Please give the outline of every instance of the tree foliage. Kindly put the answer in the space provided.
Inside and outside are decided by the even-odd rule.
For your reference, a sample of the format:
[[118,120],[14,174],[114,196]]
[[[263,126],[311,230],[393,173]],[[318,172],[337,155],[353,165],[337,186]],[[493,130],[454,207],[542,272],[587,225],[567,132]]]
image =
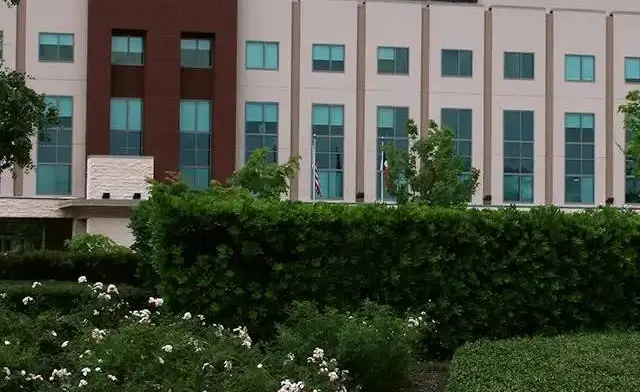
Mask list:
[[627,93],[625,103],[619,106],[618,113],[622,113],[624,116],[624,129],[625,127],[627,137],[626,146],[623,150],[625,153],[634,163],[633,175],[636,177],[640,177],[640,90],[634,90]]
[[270,151],[268,148],[260,148],[253,152],[243,167],[234,173],[229,180],[228,184],[233,187],[240,187],[246,189],[257,198],[273,198],[278,199],[283,195],[287,193],[289,189],[289,183],[295,176],[299,169],[300,156],[293,156],[284,164],[280,165],[276,163],[267,163],[266,159],[267,155]]
[[398,204],[405,204],[411,202],[421,203],[433,206],[464,206],[469,202],[478,185],[479,171],[472,167],[469,173],[464,173],[464,162],[462,158],[456,156],[454,147],[453,134],[450,130],[440,127],[434,121],[430,121],[428,134],[427,138],[419,138],[418,127],[411,118],[407,124],[407,129],[411,146],[409,151],[402,151],[391,145],[386,145],[384,149],[388,162],[388,180],[386,184],[390,194],[396,197]]
[[0,65],[0,172],[10,168],[20,167],[28,170],[32,169],[34,165],[31,157],[32,143],[33,138],[43,139],[45,127],[55,124],[57,120],[57,109],[48,106],[43,95],[36,92],[27,85],[28,76]]

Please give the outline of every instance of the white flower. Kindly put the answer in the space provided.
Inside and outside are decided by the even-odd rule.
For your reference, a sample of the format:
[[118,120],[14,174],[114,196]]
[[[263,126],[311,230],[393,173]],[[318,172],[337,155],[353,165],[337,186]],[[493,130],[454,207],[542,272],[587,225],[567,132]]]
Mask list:
[[52,371],[52,375],[50,376],[49,380],[52,381],[57,377],[58,378],[65,378],[71,375],[71,373],[65,368],[61,368],[63,369],[55,369]]
[[295,359],[295,355],[292,353],[288,353],[287,355],[287,359],[289,362],[293,362]]
[[26,375],[26,371],[25,370],[21,370],[20,372],[21,376],[25,376]]
[[165,345],[160,348],[164,351],[169,353],[172,352],[173,348],[171,345]]
[[93,311],[93,315],[96,316],[97,316],[101,313],[97,310],[95,308]]
[[25,306],[29,304],[29,303],[34,301],[32,297],[28,296],[22,299],[22,302]]
[[408,320],[408,325],[411,327],[418,327],[420,324],[419,320],[415,318],[411,317]]
[[100,282],[95,282],[97,283],[93,284],[92,288],[94,291],[99,290],[103,290],[104,284]]
[[98,296],[99,299],[103,299],[107,301],[109,301],[111,299],[111,295],[106,293],[99,293]]
[[64,341],[61,345],[62,348],[64,348],[68,346],[69,342],[70,341]]
[[261,363],[260,362],[257,366],[258,369],[262,369],[263,368],[263,364]]
[[93,370],[96,372],[101,372],[101,368],[99,367],[97,367]]
[[233,331],[237,337],[242,340],[242,346],[249,348],[251,348],[252,344],[252,340],[249,335],[246,327],[244,326],[240,326],[233,329]]
[[150,297],[147,304],[152,305],[155,307],[160,307],[162,306],[164,302],[162,298],[156,298]]
[[8,296],[7,295],[6,293],[0,293],[0,298],[4,299]]
[[158,360],[160,364],[164,364],[165,362],[163,358],[162,357],[158,357]]
[[98,342],[99,342],[104,339],[106,335],[106,332],[107,331],[96,328],[94,328],[92,332],[92,338]]
[[82,387],[88,385],[88,382],[86,380],[82,379],[81,379],[78,385],[78,387]]
[[339,376],[338,376],[337,372],[333,371],[334,372],[329,372],[328,375],[330,381],[333,382],[337,380],[338,380]]
[[185,312],[182,318],[184,320],[189,320],[193,317],[192,316],[190,312],[186,312],[186,314]]
[[109,284],[107,288],[107,293],[114,294],[119,294],[119,292],[118,290],[114,284]]
[[41,283],[37,282],[34,282],[32,285],[32,289],[36,289],[34,288],[41,286]]
[[9,368],[7,367],[3,367],[3,369],[6,375],[9,376],[11,375],[11,372]]
[[208,367],[213,367],[209,364],[211,363],[206,362],[208,363],[203,364],[202,369],[203,370],[204,370]]
[[114,376],[110,374],[109,375],[108,373],[107,378],[114,382],[117,381],[117,378]]
[[232,369],[232,365],[231,361],[225,360],[224,363],[224,369],[228,371],[230,371]]
[[5,345],[10,345],[11,344],[10,341],[6,340],[4,342]]
[[91,369],[87,367],[84,367],[81,371],[81,372],[85,378],[91,371]]
[[307,362],[319,362],[323,360],[324,358],[324,350],[320,348],[315,348],[313,352],[312,356],[307,358]]
[[77,283],[86,283],[87,281],[87,280],[86,276],[80,276],[77,281],[79,282]]
[[56,332],[52,330],[51,333],[51,334],[53,337],[57,337],[57,333]]

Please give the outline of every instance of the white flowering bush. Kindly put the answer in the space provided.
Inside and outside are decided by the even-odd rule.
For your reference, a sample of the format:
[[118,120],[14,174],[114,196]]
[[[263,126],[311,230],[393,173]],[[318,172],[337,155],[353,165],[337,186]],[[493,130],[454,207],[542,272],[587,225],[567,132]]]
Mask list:
[[299,355],[271,346],[267,347],[256,344],[245,326],[226,327],[187,311],[178,315],[165,313],[162,298],[150,297],[144,306],[133,308],[120,297],[120,289],[114,285],[88,281],[81,276],[76,283],[88,293],[81,305],[69,312],[39,307],[39,290],[46,290],[47,282],[32,285],[33,292],[21,299],[0,294],[0,391],[118,391],[136,392],[161,391],[252,392],[344,392],[351,390],[349,373],[328,349],[314,346]]

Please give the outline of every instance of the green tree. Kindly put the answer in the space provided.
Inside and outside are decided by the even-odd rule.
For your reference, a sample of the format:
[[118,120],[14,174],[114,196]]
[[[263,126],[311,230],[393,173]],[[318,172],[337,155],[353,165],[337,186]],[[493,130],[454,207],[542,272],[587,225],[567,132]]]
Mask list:
[[626,148],[622,148],[619,143],[618,146],[634,163],[634,177],[638,178],[640,175],[640,90],[634,90],[627,93],[625,103],[618,107],[618,113],[624,114],[624,128],[627,134]]
[[429,122],[428,138],[419,138],[418,128],[414,121],[410,119],[407,123],[407,129],[411,147],[408,152],[398,150],[392,145],[385,145],[384,150],[388,165],[387,188],[390,194],[396,197],[398,204],[405,204],[411,202],[423,203],[428,205],[453,207],[458,206],[466,206],[478,185],[479,171],[473,167],[468,174],[464,172],[464,163],[463,159],[455,155],[453,133],[449,130],[441,127],[433,121]]
[[227,183],[232,187],[240,187],[246,189],[254,196],[260,198],[274,198],[278,199],[289,191],[289,182],[295,177],[299,169],[300,156],[293,156],[284,164],[280,165],[276,163],[267,163],[266,158],[270,151],[268,148],[261,148],[254,151],[243,167],[234,173]]

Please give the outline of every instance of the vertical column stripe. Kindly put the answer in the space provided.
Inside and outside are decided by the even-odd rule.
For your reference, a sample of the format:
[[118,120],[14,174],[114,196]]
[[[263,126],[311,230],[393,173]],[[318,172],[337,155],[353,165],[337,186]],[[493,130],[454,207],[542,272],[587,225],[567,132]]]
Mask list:
[[[290,146],[291,156],[299,155],[299,131],[300,109],[300,72],[301,10],[301,5],[299,1],[292,1],[292,8],[291,43],[291,119],[291,125]],[[291,200],[299,200],[299,186],[300,176],[296,175],[291,181],[290,188],[290,196]]]
[[549,11],[545,17],[546,26],[545,45],[546,54],[545,75],[545,170],[545,204],[553,205],[553,196],[554,192],[553,185],[553,161],[554,157],[553,132],[554,110],[553,94],[554,84],[554,28],[553,11]]
[[[26,24],[28,0],[22,0],[17,7],[16,39],[16,70],[20,72],[25,72],[26,62]],[[13,196],[23,196],[24,173],[24,169],[20,168],[17,168],[13,182]],[[36,140],[34,146],[38,145]]]
[[[606,74],[605,79],[606,87],[605,110],[605,126],[606,132],[605,136],[606,160],[605,183],[605,200],[610,197],[614,197],[614,118],[615,114],[614,101],[614,18],[612,14],[609,14],[606,19],[606,66],[605,70]],[[616,200],[617,203],[622,204],[625,200]]]
[[430,66],[429,62],[430,38],[430,28],[429,24],[430,12],[430,8],[426,5],[422,10],[421,39],[421,81],[420,102],[421,106],[420,111],[420,135],[422,138],[426,138],[428,134],[429,114],[429,78]]
[[366,7],[365,2],[357,5],[357,53],[356,90],[356,187],[356,201],[364,201],[364,197],[359,197],[359,195],[364,195],[365,171],[365,161],[364,157],[365,147],[365,95],[366,73]]
[[492,9],[490,8],[485,12],[484,29],[484,67],[483,110],[484,111],[483,118],[484,125],[483,134],[483,160],[482,185],[483,197],[492,195],[491,185],[492,165],[492,95],[493,41]]

